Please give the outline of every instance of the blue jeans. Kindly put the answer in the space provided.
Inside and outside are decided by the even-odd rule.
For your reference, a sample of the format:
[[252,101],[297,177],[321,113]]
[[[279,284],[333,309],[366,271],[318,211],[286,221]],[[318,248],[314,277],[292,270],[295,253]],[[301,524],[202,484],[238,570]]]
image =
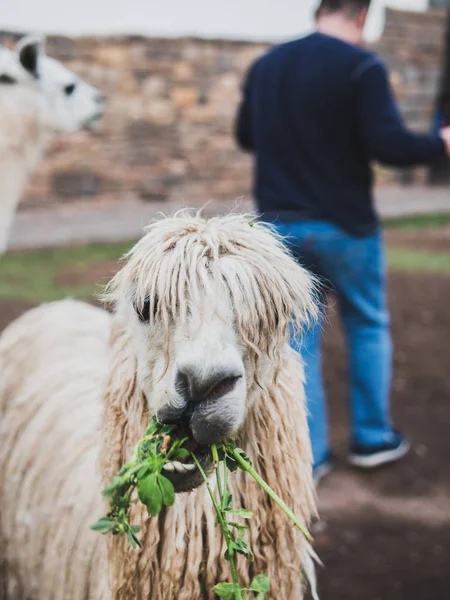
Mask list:
[[[314,273],[337,294],[338,307],[347,341],[349,365],[352,443],[365,446],[377,446],[390,441],[392,434],[389,402],[391,379],[392,348],[386,299],[386,271],[382,233],[378,232],[368,237],[353,237],[332,224],[324,222],[298,222],[294,223],[277,223],[277,230],[284,236],[288,236],[286,243],[300,263]],[[305,364],[306,384],[306,394],[309,412],[309,425],[315,466],[324,461],[330,453],[326,400],[322,374],[321,353],[322,321],[302,335],[302,340],[292,338],[292,346],[301,353]]]

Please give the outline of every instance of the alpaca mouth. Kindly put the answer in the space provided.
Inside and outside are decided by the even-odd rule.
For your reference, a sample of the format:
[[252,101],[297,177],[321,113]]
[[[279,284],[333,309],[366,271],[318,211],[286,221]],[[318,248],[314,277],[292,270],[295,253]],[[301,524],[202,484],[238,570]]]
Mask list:
[[[173,483],[176,493],[191,491],[198,487],[204,483],[203,477],[190,455],[184,458],[167,462],[164,467],[164,475]],[[205,473],[208,475],[213,471],[213,461],[211,455],[211,451],[209,446],[200,446],[194,440],[191,442],[192,450]]]
[[95,114],[86,120],[83,125],[83,129],[87,131],[92,131],[97,129],[104,115],[104,111],[99,111],[99,112]]

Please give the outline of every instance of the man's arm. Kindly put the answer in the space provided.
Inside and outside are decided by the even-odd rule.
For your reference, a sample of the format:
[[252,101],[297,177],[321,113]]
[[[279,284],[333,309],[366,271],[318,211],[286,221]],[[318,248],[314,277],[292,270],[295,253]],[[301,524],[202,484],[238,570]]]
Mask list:
[[356,79],[356,99],[359,128],[362,142],[370,158],[386,165],[402,167],[429,163],[445,153],[447,149],[444,135],[420,135],[410,132],[405,125],[399,111],[391,89],[386,71],[382,63],[374,59],[359,68],[354,75]]
[[235,126],[235,135],[238,145],[244,150],[250,152],[254,150],[254,144],[252,126],[251,104],[250,95],[251,80],[253,69],[252,67],[249,72],[242,88],[243,96],[238,111]]

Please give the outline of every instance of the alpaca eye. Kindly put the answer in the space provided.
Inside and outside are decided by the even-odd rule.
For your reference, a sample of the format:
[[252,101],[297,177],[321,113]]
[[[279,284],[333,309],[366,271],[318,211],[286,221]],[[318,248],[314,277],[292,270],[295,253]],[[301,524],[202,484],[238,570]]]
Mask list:
[[150,317],[150,298],[146,297],[141,307],[137,307],[136,309],[139,317],[139,320],[143,323],[145,323],[149,321]]
[[75,90],[76,86],[75,82],[71,84],[69,84],[64,87],[64,93],[68,96],[72,95]]

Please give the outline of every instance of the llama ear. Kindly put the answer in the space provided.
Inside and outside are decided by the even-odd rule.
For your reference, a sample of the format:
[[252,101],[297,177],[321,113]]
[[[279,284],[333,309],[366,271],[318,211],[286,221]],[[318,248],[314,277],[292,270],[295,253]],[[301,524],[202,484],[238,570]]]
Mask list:
[[39,57],[44,54],[45,37],[37,34],[26,36],[19,41],[16,46],[16,52],[18,53],[21,66],[37,80],[39,77]]
[[16,83],[19,81],[22,74],[22,71],[20,67],[17,63],[17,61],[13,51],[9,47],[3,48],[0,45],[0,85],[11,85]]

